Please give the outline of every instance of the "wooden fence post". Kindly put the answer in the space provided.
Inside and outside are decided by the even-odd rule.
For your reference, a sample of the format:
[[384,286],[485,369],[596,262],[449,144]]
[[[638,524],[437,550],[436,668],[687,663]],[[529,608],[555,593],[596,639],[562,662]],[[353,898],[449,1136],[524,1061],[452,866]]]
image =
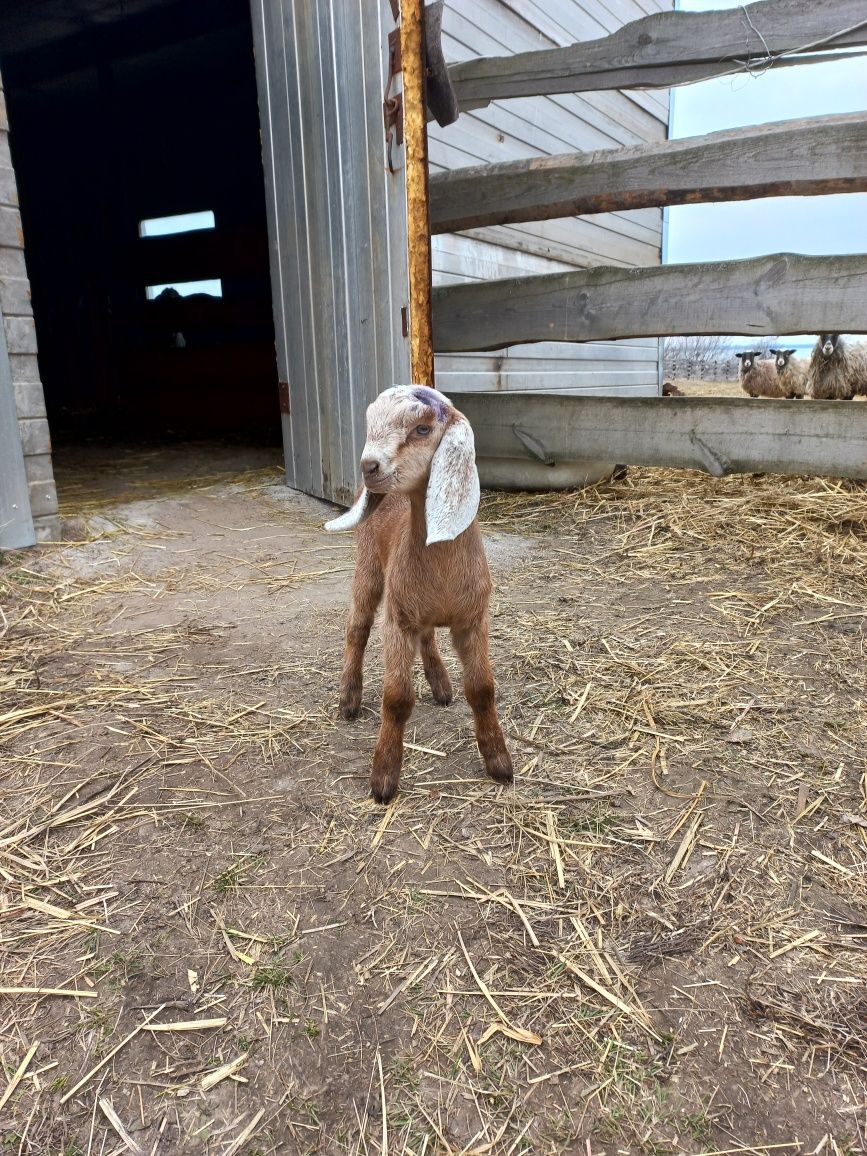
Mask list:
[[423,40],[424,0],[401,0],[400,42],[403,86],[408,242],[409,298],[409,323],[412,382],[434,386],[434,359],[432,333],[431,291],[431,247],[428,202],[427,122],[424,92],[424,45]]

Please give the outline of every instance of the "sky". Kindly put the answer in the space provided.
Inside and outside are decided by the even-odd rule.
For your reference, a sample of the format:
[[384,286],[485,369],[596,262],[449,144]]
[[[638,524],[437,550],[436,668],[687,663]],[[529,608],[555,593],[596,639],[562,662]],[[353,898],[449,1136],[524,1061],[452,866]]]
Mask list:
[[[670,207],[667,211],[667,261],[673,263],[742,258],[783,251],[830,255],[849,252],[867,252],[867,193],[828,196],[765,198],[757,201]],[[867,57],[858,57],[827,64],[796,66],[772,70],[756,78],[743,74],[680,87],[672,91],[671,137],[683,137],[772,121],[867,110]],[[679,9],[695,11],[737,7],[740,0],[680,0]],[[813,340],[809,335],[801,335],[804,343]]]

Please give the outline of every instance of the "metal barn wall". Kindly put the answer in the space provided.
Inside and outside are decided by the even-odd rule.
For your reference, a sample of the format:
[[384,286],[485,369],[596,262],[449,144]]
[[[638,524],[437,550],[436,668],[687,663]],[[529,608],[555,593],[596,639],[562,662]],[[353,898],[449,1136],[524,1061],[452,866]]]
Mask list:
[[0,547],[28,546],[35,540],[51,540],[59,537],[59,522],[51,456],[51,443],[37,359],[37,345],[25,259],[16,180],[10,156],[5,98],[0,80],[0,322],[0,521]]
[[387,172],[382,106],[387,80],[387,34],[395,26],[388,0],[251,0],[270,235],[272,280],[279,378],[288,385],[289,414],[283,414],[287,483],[295,488],[339,502],[351,503],[356,487],[367,405],[381,389],[409,378],[409,341],[402,336],[401,310],[407,303],[406,210],[401,148],[393,147],[394,175]]
[[[461,115],[459,121],[443,129],[431,124],[429,152],[431,172],[534,156],[626,146],[667,139],[668,92],[592,93],[508,100]],[[651,209],[479,229],[433,237],[433,273],[435,285],[561,271],[595,265],[649,266],[661,263],[662,209]],[[494,354],[439,355],[436,360],[437,384],[443,391],[538,390],[577,393],[657,394],[660,386],[659,340],[648,338],[628,341],[514,346]],[[473,0],[461,4],[447,0],[443,25],[443,46],[447,61],[557,47],[606,35],[624,24],[656,11],[673,9],[673,0]]]

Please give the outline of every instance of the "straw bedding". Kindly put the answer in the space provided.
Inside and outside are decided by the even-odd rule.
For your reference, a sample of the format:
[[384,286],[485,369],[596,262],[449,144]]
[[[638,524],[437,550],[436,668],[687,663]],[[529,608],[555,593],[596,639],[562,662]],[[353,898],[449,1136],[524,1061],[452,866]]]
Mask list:
[[867,1074],[867,782],[864,621],[867,616],[867,494],[855,484],[801,479],[724,479],[647,469],[578,495],[484,495],[482,513],[495,565],[492,647],[504,722],[518,772],[514,792],[484,781],[465,705],[436,709],[420,679],[400,797],[384,810],[365,797],[381,670],[375,648],[369,657],[364,718],[353,728],[333,717],[352,546],[319,536],[317,504],[288,497],[267,469],[229,482],[202,469],[202,476],[113,497],[70,478],[66,515],[81,540],[0,560],[0,741],[4,768],[0,837],[2,947],[0,1148],[25,1153],[206,1153],[857,1152],[865,1145],[864,1081]]

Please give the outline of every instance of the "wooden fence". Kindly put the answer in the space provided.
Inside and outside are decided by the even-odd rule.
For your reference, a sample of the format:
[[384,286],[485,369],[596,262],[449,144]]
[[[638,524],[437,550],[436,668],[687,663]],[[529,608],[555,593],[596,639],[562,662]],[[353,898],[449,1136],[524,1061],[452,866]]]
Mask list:
[[[827,257],[779,253],[748,260],[636,269],[608,267],[438,288],[430,294],[436,352],[493,350],[520,342],[581,341],[696,334],[783,334],[824,331],[867,332],[867,254]],[[787,121],[635,148],[548,157],[463,169],[429,178],[429,233],[656,206],[867,190],[867,113]],[[601,39],[564,47],[444,65],[438,44],[428,43],[429,106],[448,119],[494,100],[592,90],[668,87],[738,72],[753,72],[807,62],[839,60],[841,48],[861,53],[867,48],[867,8],[863,0],[825,0],[819,5],[798,0],[759,0],[726,11],[660,13],[642,18]],[[769,418],[773,446],[756,441],[758,409],[746,399],[720,399],[719,405],[734,415],[725,427],[728,437],[755,438],[753,451],[733,455],[710,446],[689,460],[713,472],[760,468],[867,476],[867,405],[822,407],[821,434],[804,456],[782,416]],[[641,408],[628,399],[600,409],[596,399],[560,398],[569,413],[612,414],[621,407],[670,443],[689,434],[673,432],[669,400]],[[501,416],[506,399],[501,396],[476,431],[480,452],[502,457]],[[581,422],[564,422],[559,410],[555,421],[575,434],[571,448],[558,436],[558,453],[597,459],[603,447],[597,430],[591,447]],[[637,440],[622,436],[620,417],[610,446],[615,461],[642,461]],[[678,401],[678,423],[707,422],[711,410]],[[533,399],[526,398],[520,415],[532,427]],[[506,438],[515,457],[527,439]],[[460,398],[480,416],[479,403]],[[428,38],[436,35],[436,22],[428,23]]]

